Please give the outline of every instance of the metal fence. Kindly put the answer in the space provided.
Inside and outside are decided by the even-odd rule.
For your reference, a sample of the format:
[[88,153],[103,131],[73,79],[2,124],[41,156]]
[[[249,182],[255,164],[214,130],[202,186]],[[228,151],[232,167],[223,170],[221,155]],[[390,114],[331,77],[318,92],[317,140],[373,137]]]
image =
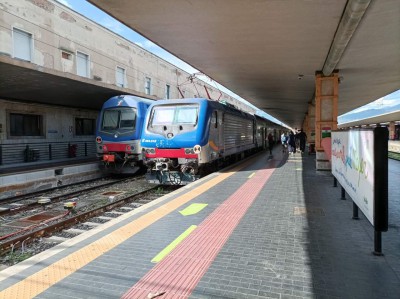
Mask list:
[[72,142],[53,142],[33,143],[5,144],[0,144],[0,165],[8,165],[12,164],[54,160],[84,157],[96,157],[96,147],[95,142],[81,141],[76,141]]

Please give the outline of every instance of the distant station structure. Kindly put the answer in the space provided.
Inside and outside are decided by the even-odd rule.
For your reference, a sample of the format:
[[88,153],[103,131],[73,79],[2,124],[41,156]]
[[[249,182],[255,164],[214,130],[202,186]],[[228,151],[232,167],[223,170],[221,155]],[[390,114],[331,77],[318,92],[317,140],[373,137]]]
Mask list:
[[366,118],[354,120],[349,122],[344,122],[338,125],[339,128],[369,127],[372,126],[384,126],[388,128],[389,132],[389,140],[388,147],[389,151],[394,152],[400,153],[400,109],[392,112]]

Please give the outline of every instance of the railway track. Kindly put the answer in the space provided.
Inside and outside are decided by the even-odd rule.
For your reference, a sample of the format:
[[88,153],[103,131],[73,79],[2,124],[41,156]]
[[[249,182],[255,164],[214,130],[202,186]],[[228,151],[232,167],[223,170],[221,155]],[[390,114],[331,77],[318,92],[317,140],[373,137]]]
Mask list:
[[[67,196],[61,197],[59,202],[52,202],[46,206],[14,211],[10,210],[8,214],[4,214],[1,218],[0,235],[0,256],[2,256],[3,262],[9,265],[15,262],[15,258],[10,261],[9,256],[15,256],[17,251],[20,250],[20,256],[29,252],[29,246],[35,246],[39,241],[58,234],[65,235],[62,231],[87,222],[103,222],[118,216],[135,208],[162,196],[177,189],[175,186],[169,186],[161,190],[160,187],[148,184],[142,179],[135,179],[134,181],[126,180],[117,184],[111,184],[107,186],[88,188],[81,192],[79,198],[74,197],[75,201],[71,201],[71,193]],[[105,212],[112,216],[105,217]],[[68,197],[70,201],[64,202]]]
[[[20,195],[1,200],[0,203],[0,217],[16,213],[42,205],[39,201],[39,199],[48,198],[52,203],[60,201],[66,198],[71,198],[98,188],[108,187],[123,181],[120,179],[106,179],[96,179],[63,186],[56,187],[51,189],[47,189],[44,191],[33,192],[28,194]],[[139,176],[138,178],[130,178],[125,180],[134,180],[144,178]]]

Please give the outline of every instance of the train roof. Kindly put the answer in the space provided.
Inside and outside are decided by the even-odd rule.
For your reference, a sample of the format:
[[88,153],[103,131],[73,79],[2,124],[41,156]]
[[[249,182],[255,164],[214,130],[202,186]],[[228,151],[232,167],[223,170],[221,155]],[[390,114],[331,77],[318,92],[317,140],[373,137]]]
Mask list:
[[229,111],[233,113],[238,114],[252,118],[255,116],[253,115],[248,113],[237,109],[230,105],[229,105],[216,101],[205,98],[186,98],[182,99],[176,99],[160,100],[153,102],[153,106],[161,104],[161,105],[166,104],[172,104],[170,105],[179,104],[187,104],[196,103],[207,102],[207,105],[214,108],[221,109],[225,111]]
[[103,109],[118,106],[138,107],[137,106],[138,103],[144,103],[148,105],[150,105],[156,101],[136,96],[130,95],[120,95],[109,98],[103,105]]

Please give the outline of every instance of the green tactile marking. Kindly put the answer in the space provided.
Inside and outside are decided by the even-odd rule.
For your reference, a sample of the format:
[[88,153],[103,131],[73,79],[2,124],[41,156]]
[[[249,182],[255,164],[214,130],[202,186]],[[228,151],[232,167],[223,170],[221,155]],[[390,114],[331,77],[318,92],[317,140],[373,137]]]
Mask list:
[[164,249],[155,256],[151,261],[153,263],[157,263],[161,261],[164,258],[176,247],[187,237],[191,234],[190,233],[194,231],[197,227],[196,225],[192,225],[184,232],[179,236]]
[[185,210],[179,211],[183,216],[185,216],[193,215],[199,212],[207,206],[209,204],[194,203],[192,204],[184,209]]

